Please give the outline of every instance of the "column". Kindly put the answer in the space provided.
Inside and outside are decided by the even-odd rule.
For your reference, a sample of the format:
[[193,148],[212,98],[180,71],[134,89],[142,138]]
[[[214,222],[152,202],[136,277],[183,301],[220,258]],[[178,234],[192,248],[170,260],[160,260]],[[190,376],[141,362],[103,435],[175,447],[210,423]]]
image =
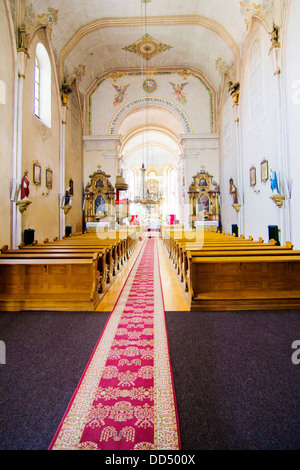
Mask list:
[[[27,50],[24,49],[17,52],[16,88],[15,111],[15,123],[16,129],[14,139],[15,140],[14,145],[15,151],[14,151],[13,174],[13,179],[19,183],[22,177],[22,145],[23,101],[23,90],[25,75],[25,73],[28,56]],[[15,200],[12,204],[12,248],[16,249],[21,242],[22,233],[21,216]]]
[[66,125],[67,103],[67,95],[64,94],[61,109],[61,113],[60,136],[60,182],[59,205],[60,209],[59,214],[59,237],[62,238],[65,234],[65,214],[62,208],[62,201],[64,196],[65,188],[65,145]]
[[[274,74],[277,84],[277,106],[278,128],[279,167],[279,187],[281,195],[285,197],[285,200],[282,206],[280,204],[281,210],[280,215],[281,243],[284,244],[288,241],[291,241],[291,231],[290,208],[290,189],[288,177],[289,176],[288,159],[288,150],[285,131],[286,129],[286,123],[284,103],[283,82],[283,78],[281,70],[281,46],[279,42],[279,27],[273,24],[273,30],[271,34],[271,39],[272,45],[269,52],[273,61]],[[281,21],[278,16],[278,21]]]

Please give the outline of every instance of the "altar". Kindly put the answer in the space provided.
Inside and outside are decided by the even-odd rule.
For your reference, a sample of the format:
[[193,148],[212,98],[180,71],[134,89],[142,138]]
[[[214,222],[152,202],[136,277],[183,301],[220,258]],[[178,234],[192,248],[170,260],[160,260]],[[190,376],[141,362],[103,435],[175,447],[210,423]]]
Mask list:
[[189,186],[190,208],[189,222],[193,228],[205,230],[217,231],[219,219],[219,187],[215,181],[213,181],[213,176],[202,167],[201,171],[196,174],[193,178],[193,183]]
[[104,230],[106,227],[108,231],[110,225],[109,222],[102,222],[98,221],[100,222],[86,222],[86,228],[87,232],[95,232],[98,230]]
[[152,219],[154,220],[150,220],[146,223],[145,228],[147,230],[160,230],[161,226],[161,223],[159,219]]
[[212,221],[195,221],[194,223],[196,230],[212,231],[216,232],[218,229],[218,221],[210,220]]

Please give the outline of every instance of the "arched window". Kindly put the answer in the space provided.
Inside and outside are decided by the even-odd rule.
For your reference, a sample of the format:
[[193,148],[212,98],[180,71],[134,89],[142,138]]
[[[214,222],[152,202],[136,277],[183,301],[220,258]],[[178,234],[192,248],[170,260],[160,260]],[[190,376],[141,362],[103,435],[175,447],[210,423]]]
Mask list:
[[36,49],[35,63],[34,72],[34,114],[45,124],[49,127],[51,127],[51,66],[49,57],[47,52],[44,46],[40,43],[38,43]]
[[40,118],[40,70],[39,63],[37,57],[35,57],[35,61],[34,78],[34,114],[38,117]]
[[250,57],[250,94],[251,112],[255,112],[263,103],[263,95],[262,72],[262,66],[261,47],[259,41],[255,41],[252,47]]

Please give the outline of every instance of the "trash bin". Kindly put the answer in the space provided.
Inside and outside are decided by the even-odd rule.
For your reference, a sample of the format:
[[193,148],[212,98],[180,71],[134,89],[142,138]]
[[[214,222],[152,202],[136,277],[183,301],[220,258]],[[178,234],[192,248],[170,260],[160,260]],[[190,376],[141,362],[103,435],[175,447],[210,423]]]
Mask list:
[[24,243],[25,245],[29,245],[33,244],[34,240],[34,236],[35,230],[33,229],[25,229],[24,232]]
[[280,245],[279,239],[279,235],[278,226],[276,225],[269,225],[268,227],[269,239],[269,243],[271,239],[274,239],[276,243],[276,245]]
[[72,227],[70,226],[66,226],[65,231],[65,236],[68,237],[71,235],[72,231]]
[[237,238],[239,236],[238,225],[236,224],[232,224],[232,235],[235,234]]

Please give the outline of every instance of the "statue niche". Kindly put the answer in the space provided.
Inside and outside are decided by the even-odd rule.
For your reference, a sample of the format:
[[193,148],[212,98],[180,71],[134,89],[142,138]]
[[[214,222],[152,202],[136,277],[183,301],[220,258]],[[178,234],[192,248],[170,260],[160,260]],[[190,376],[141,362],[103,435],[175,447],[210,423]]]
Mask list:
[[89,176],[90,182],[86,186],[84,195],[85,203],[85,222],[112,221],[111,218],[114,218],[114,200],[115,192],[113,187],[109,180],[110,176],[101,170],[99,165],[98,170]]
[[193,228],[194,228],[195,221],[219,221],[219,200],[218,202],[219,189],[218,185],[213,180],[213,176],[206,172],[202,166],[202,170],[193,177],[193,183],[190,185],[188,193],[190,197],[190,222]]

